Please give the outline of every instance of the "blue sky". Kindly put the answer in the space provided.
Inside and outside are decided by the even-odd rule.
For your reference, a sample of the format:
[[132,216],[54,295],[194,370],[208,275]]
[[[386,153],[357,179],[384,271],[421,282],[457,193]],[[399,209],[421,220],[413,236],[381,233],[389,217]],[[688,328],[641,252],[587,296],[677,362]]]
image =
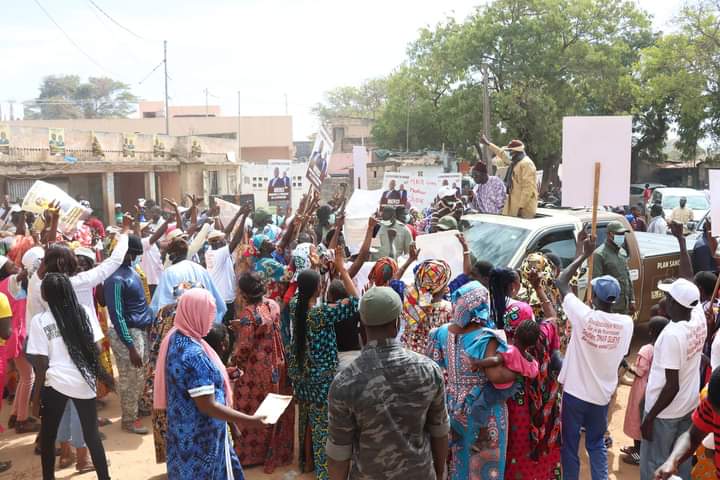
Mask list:
[[[0,101],[23,101],[36,97],[41,77],[50,74],[78,74],[82,77],[107,75],[130,84],[134,93],[145,99],[163,99],[163,81],[161,68],[143,82],[138,84],[162,59],[162,40],[167,39],[171,104],[205,104],[204,88],[210,91],[210,103],[220,104],[225,115],[237,114],[237,91],[241,90],[241,108],[244,115],[285,114],[285,93],[288,97],[288,111],[294,118],[294,138],[305,139],[318,125],[309,110],[321,99],[323,92],[338,85],[357,84],[364,79],[386,74],[403,61],[407,44],[415,39],[419,28],[437,23],[447,16],[465,18],[483,0],[311,0],[144,0],[92,0],[120,23],[142,37],[138,38],[115,25],[93,7],[91,0],[38,0],[70,36],[97,64],[78,51],[51,22],[33,0],[5,0],[0,23],[3,39],[0,45],[0,57],[3,61]],[[639,4],[654,15],[656,28],[669,29],[682,0],[638,0]]]

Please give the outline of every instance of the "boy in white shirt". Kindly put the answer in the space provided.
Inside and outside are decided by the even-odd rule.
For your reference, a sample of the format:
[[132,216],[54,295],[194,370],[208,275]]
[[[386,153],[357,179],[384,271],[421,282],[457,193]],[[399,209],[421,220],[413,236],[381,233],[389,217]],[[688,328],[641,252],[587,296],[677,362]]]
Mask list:
[[559,378],[564,390],[562,401],[562,445],[561,456],[564,480],[575,480],[579,478],[580,463],[578,453],[581,427],[585,429],[585,443],[590,459],[592,480],[608,479],[607,451],[604,438],[608,422],[608,408],[611,398],[617,387],[618,380],[617,369],[629,350],[633,329],[633,321],[628,315],[611,313],[613,304],[621,297],[620,283],[612,276],[602,276],[592,280],[592,309],[574,295],[570,287],[570,280],[583,262],[593,254],[595,246],[594,239],[585,238],[584,232],[577,240],[582,243],[583,253],[559,275],[556,284],[564,300],[563,307],[572,328],[572,333]]
[[[645,414],[641,429],[643,439],[641,445],[641,479],[652,479],[655,472],[669,456],[677,439],[691,426],[691,414],[698,404],[698,393],[700,389],[700,379],[698,373],[707,330],[706,320],[700,302],[700,294],[698,289],[691,281],[679,279],[670,284],[659,283],[658,288],[666,293],[666,310],[671,320],[657,339],[654,348],[654,354],[647,385],[644,408]],[[678,467],[678,475],[685,480],[690,478],[691,462],[688,460]]]

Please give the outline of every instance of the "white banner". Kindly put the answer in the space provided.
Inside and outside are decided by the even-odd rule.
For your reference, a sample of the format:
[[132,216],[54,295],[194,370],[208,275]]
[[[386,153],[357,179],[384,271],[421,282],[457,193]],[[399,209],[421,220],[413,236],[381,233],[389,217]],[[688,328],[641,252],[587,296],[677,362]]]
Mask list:
[[710,194],[711,212],[711,216],[712,232],[713,236],[717,236],[720,231],[720,170],[716,169],[708,170]]

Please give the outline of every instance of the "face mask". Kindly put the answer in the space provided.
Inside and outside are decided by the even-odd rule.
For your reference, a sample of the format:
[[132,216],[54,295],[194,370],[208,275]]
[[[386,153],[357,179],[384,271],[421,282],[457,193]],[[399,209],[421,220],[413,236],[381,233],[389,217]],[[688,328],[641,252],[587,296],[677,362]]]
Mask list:
[[330,216],[328,218],[328,223],[331,225],[335,224],[336,218],[335,214],[330,214]]
[[132,268],[135,269],[140,265],[141,261],[141,257],[139,256],[137,257],[135,257],[131,264]]
[[624,248],[625,239],[624,234],[615,234],[613,240],[616,245],[620,248]]

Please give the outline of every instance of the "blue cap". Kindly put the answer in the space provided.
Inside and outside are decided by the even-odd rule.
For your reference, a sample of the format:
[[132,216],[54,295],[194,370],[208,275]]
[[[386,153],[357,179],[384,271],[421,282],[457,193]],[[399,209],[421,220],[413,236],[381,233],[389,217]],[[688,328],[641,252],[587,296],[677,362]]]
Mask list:
[[619,282],[613,277],[609,275],[606,275],[593,279],[591,283],[593,289],[593,293],[601,300],[607,303],[615,303],[618,299],[621,292],[621,288]]

